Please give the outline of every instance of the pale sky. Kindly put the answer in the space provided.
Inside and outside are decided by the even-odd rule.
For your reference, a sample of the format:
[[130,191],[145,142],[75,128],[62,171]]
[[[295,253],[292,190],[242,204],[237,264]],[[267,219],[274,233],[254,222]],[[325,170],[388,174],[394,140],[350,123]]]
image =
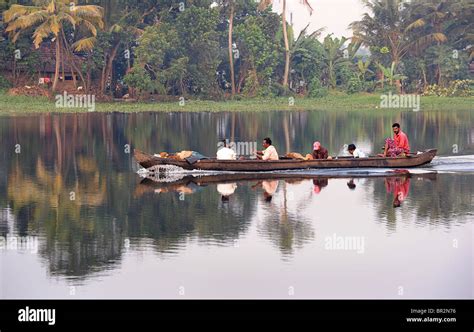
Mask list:
[[[324,37],[328,33],[333,33],[338,37],[342,36],[351,37],[353,33],[347,27],[352,22],[360,19],[363,13],[367,11],[363,6],[359,0],[308,0],[314,10],[311,16],[305,6],[301,4],[301,0],[287,0],[287,13],[293,12],[293,24],[295,31],[295,38],[300,30],[304,28],[308,23],[311,23],[308,29],[310,31],[323,27],[327,27],[323,33]],[[282,0],[274,0],[274,11],[281,12]],[[287,20],[290,20],[289,13]]]

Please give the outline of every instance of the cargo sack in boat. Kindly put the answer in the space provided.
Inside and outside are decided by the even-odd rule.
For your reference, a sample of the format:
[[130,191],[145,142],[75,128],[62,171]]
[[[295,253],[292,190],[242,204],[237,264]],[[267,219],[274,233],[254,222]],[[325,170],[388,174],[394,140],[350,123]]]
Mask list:
[[182,161],[183,161],[187,158],[191,157],[193,151],[188,151],[184,150],[182,151],[174,154],[168,155],[166,155],[168,156],[164,158],[167,158]]
[[189,157],[184,159],[190,164],[193,164],[197,162],[199,160],[205,159],[209,159],[209,158],[203,155],[198,152],[194,151],[192,151],[192,155]]
[[176,153],[176,156],[181,160],[185,160],[187,158],[191,157],[193,153],[193,151],[188,151],[184,150],[178,153]]
[[290,152],[285,155],[285,157],[293,159],[302,160],[307,160],[304,156],[299,153],[295,152]]
[[169,156],[170,155],[166,152],[161,152],[158,154],[154,154],[154,157],[164,158],[168,158]]

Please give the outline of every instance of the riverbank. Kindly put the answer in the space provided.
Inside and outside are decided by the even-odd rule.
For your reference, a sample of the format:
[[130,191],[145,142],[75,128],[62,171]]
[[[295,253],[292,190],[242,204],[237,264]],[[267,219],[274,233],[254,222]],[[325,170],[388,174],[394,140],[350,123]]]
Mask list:
[[[236,111],[287,111],[291,110],[298,111],[323,110],[352,110],[356,111],[367,110],[413,110],[413,108],[381,108],[381,96],[377,94],[357,94],[351,95],[339,94],[317,99],[296,97],[261,98],[253,98],[239,100],[217,101],[199,100],[190,98],[183,101],[169,102],[95,102],[93,107],[74,108],[66,107],[56,107],[55,101],[43,97],[9,96],[4,92],[0,92],[0,115],[7,115],[37,113],[69,113],[88,112],[92,110],[99,112],[124,112],[128,113],[139,112],[209,112]],[[474,97],[445,97],[428,96],[420,98],[420,111],[447,110],[473,110]]]

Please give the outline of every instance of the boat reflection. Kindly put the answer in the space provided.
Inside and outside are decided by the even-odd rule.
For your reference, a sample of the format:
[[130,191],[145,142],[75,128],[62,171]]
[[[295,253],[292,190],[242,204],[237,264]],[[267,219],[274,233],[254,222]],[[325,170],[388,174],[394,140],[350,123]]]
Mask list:
[[[230,202],[230,197],[234,195],[239,185],[249,182],[252,190],[262,189],[263,201],[270,203],[282,182],[284,192],[287,184],[300,184],[308,181],[312,181],[312,195],[319,195],[323,189],[327,188],[330,179],[346,179],[347,188],[351,191],[355,190],[357,186],[356,182],[361,183],[369,176],[365,175],[332,175],[328,176],[293,173],[289,172],[287,173],[238,173],[203,175],[186,175],[176,178],[176,174],[169,177],[163,174],[157,176],[151,173],[146,176],[137,187],[135,192],[135,196],[139,196],[147,192],[162,193],[168,193],[173,192],[181,194],[195,194],[200,188],[215,185],[222,202]],[[410,186],[410,178],[436,180],[436,173],[417,174],[413,174],[406,170],[397,171],[384,173],[370,176],[370,178],[383,178],[385,185],[386,193],[393,193],[393,199],[391,203],[394,207],[399,207],[407,198]]]
[[[232,216],[238,218],[242,211],[242,199],[249,199],[253,207],[246,216],[245,221],[250,223],[246,227],[254,224],[259,235],[271,243],[281,252],[283,261],[292,258],[296,249],[301,248],[307,243],[315,240],[315,226],[324,221],[327,216],[321,209],[321,204],[329,210],[338,204],[334,201],[329,198],[338,195],[342,197],[344,191],[354,191],[356,187],[362,187],[359,195],[363,195],[376,183],[385,184],[386,192],[393,193],[394,197],[393,201],[385,201],[383,209],[387,212],[395,207],[399,207],[407,198],[411,178],[436,180],[436,174],[412,174],[406,171],[398,171],[377,175],[367,176],[352,174],[324,176],[291,172],[281,173],[223,173],[207,175],[192,175],[184,173],[178,179],[174,173],[169,177],[163,174],[156,176],[151,175],[143,179],[137,187],[140,193],[196,193],[198,188],[207,187],[206,196],[211,201],[220,198],[220,213],[228,218]],[[385,190],[381,189],[376,196],[382,199]],[[201,192],[195,199],[200,200]],[[367,181],[370,177],[375,180]],[[190,188],[187,192],[184,188]],[[329,182],[333,183],[330,188]]]

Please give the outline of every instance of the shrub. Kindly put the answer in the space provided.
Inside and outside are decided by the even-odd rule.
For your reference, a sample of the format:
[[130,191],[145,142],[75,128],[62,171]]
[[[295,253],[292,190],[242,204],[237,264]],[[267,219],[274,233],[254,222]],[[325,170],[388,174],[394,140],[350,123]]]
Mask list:
[[327,96],[328,92],[328,91],[327,87],[323,87],[319,78],[317,77],[310,81],[308,88],[309,94],[310,97],[315,98],[321,98]]
[[11,88],[12,85],[11,84],[4,76],[0,75],[0,90],[8,89]]
[[356,93],[361,92],[363,88],[363,84],[362,83],[357,76],[354,76],[350,78],[347,84],[347,93],[352,94]]
[[452,82],[451,83],[449,89],[449,96],[460,96],[465,97],[474,96],[474,80],[471,80],[467,79],[465,80],[456,80]]
[[146,92],[152,92],[154,85],[148,73],[144,68],[139,66],[135,66],[124,78],[124,82],[130,87],[136,89],[140,95]]
[[449,87],[442,87],[435,84],[430,85],[426,87],[424,93],[423,91],[423,96],[441,96],[446,97],[461,96],[463,97],[474,96],[474,80],[455,80],[450,83]]

